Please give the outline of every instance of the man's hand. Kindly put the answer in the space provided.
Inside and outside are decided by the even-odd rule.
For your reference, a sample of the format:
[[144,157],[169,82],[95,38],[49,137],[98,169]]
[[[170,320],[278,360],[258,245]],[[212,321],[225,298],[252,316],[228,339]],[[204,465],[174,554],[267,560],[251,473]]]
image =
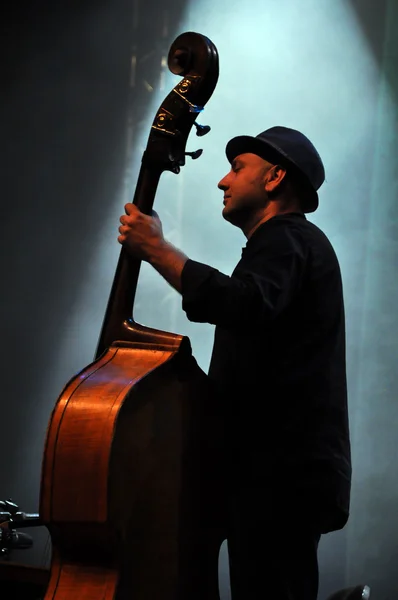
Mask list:
[[158,253],[161,248],[165,243],[161,222],[157,214],[152,210],[152,216],[144,214],[132,203],[125,204],[125,214],[120,217],[119,235],[118,240],[127,250],[133,257],[146,261],[151,262],[151,258]]
[[126,214],[120,217],[120,221],[118,241],[122,244],[133,257],[150,263],[166,280],[175,289],[181,293],[181,275],[185,264],[188,259],[186,255],[164,239],[161,222],[157,214],[152,210],[152,216],[145,215],[134,205],[129,203],[124,206]]

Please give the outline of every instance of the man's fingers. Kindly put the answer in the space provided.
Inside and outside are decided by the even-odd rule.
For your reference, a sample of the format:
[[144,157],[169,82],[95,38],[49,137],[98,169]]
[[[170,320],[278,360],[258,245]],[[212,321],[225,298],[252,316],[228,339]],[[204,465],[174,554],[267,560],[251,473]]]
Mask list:
[[[127,203],[124,208],[126,214],[121,216],[120,218],[120,222],[124,223],[123,218],[124,220],[126,216],[131,216],[141,214],[141,211],[135,205],[131,203]],[[156,211],[152,210],[150,215],[158,220],[160,220],[158,213]]]

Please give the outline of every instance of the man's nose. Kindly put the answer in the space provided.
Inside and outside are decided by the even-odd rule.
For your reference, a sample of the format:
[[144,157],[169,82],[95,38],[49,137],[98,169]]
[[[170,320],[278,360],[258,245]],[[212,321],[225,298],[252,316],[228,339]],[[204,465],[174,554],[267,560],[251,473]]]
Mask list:
[[218,187],[219,189],[224,191],[228,189],[228,186],[226,180],[227,176],[223,177],[218,184]]

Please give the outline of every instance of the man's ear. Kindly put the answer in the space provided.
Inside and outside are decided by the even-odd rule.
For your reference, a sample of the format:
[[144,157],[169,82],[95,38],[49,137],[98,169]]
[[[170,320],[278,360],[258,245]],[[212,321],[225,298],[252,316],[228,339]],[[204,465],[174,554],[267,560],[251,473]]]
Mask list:
[[271,193],[275,191],[277,187],[281,184],[284,179],[286,175],[286,169],[279,165],[273,165],[267,172],[265,180],[265,190],[267,193]]

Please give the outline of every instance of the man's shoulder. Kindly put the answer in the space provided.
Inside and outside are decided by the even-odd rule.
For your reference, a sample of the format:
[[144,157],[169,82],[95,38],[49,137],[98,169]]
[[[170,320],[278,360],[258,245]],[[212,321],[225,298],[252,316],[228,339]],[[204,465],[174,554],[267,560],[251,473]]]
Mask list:
[[276,215],[261,225],[255,233],[257,238],[269,238],[272,236],[279,237],[282,231],[287,231],[295,233],[305,240],[317,240],[330,243],[328,236],[326,234],[320,227],[309,221],[303,213],[285,213]]
[[304,214],[300,213],[284,213],[276,216],[266,222],[259,229],[257,239],[252,245],[258,248],[265,246],[276,246],[282,249],[289,245],[299,250],[299,252],[309,256],[323,257],[328,260],[338,261],[336,253],[332,243],[327,234],[316,224],[308,220]]
[[275,228],[284,227],[301,235],[304,239],[314,243],[324,244],[331,247],[331,242],[328,236],[323,229],[305,217],[305,216],[298,213],[287,213],[284,215],[278,215],[274,223]]

